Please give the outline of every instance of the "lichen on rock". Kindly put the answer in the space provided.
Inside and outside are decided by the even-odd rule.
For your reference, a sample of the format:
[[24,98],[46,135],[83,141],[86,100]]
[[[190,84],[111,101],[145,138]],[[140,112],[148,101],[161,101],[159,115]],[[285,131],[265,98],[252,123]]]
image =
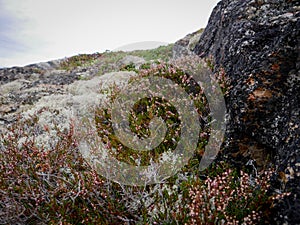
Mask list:
[[[288,168],[293,168],[294,176],[290,176],[284,188],[277,187],[274,182],[273,188],[283,191],[291,191],[293,195],[287,196],[274,212],[274,222],[279,223],[288,222],[292,224],[300,222],[299,206],[300,202],[300,156],[299,152],[300,146],[300,57],[299,53],[300,47],[300,2],[292,0],[236,0],[232,1],[224,0],[219,2],[213,11],[208,24],[194,50],[196,54],[202,57],[212,59],[216,73],[220,68],[224,69],[229,80],[231,89],[225,97],[230,119],[227,129],[227,141],[225,153],[232,156],[246,156],[245,152],[249,150],[250,157],[256,155],[256,162],[260,161],[265,164],[268,162],[266,157],[267,153],[279,172],[289,175]],[[236,157],[234,161],[240,161]]]

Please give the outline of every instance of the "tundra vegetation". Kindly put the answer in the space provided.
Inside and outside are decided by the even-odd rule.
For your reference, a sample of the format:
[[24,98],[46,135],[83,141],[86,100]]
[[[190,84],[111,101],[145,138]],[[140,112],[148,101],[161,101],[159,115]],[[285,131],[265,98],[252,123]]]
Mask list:
[[[74,128],[74,121],[70,121],[68,129],[62,130],[56,127],[57,141],[48,148],[38,145],[33,137],[42,132],[50,132],[48,127],[37,127],[40,111],[26,119],[20,118],[18,122],[9,127],[9,132],[0,135],[0,224],[263,224],[269,221],[270,210],[285,194],[273,194],[269,189],[273,168],[265,168],[257,171],[253,164],[237,169],[224,160],[218,159],[203,171],[199,171],[199,164],[210,135],[210,122],[209,107],[205,95],[201,89],[183,69],[185,63],[171,61],[172,51],[172,44],[152,50],[144,50],[129,52],[110,52],[72,57],[62,63],[61,68],[65,70],[73,70],[81,66],[91,66],[98,62],[99,68],[98,76],[110,71],[123,70],[135,71],[138,75],[128,82],[132,82],[140,77],[159,76],[170,79],[186,90],[193,100],[202,123],[196,150],[189,163],[176,174],[163,182],[142,187],[122,185],[111,181],[100,174],[80,154]],[[94,119],[98,134],[106,145],[109,153],[119,160],[134,165],[149,165],[151,161],[156,161],[165,152],[174,150],[180,137],[180,117],[176,109],[164,99],[154,97],[139,100],[132,109],[129,119],[131,130],[141,137],[149,136],[149,121],[155,116],[163,117],[168,131],[163,143],[151,151],[137,152],[121,144],[115,135],[111,123],[111,109],[107,107],[97,108]],[[144,58],[147,62],[137,68],[133,63],[117,68],[114,64],[128,54]],[[215,76],[225,95],[229,88],[222,70]],[[112,84],[110,98],[112,103],[120,90]]]

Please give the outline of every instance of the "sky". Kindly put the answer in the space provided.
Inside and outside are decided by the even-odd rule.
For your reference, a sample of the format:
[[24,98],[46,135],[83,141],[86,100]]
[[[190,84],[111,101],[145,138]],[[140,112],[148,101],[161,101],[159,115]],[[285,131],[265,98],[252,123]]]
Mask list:
[[0,0],[0,67],[22,66],[34,63],[48,61],[84,53],[103,52],[107,50],[127,49],[123,46],[141,46],[142,41],[145,46],[166,43],[173,43],[188,34],[206,26],[213,7],[217,5],[218,0],[121,0]]

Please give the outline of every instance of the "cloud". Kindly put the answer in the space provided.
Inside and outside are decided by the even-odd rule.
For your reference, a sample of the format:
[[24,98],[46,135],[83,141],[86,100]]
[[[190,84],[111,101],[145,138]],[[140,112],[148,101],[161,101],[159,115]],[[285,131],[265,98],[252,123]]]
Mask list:
[[0,17],[0,47],[1,51],[0,52],[0,57],[9,56],[14,55],[15,52],[25,50],[25,43],[22,43],[17,37],[18,31],[20,28],[20,22],[17,18],[12,15],[10,15],[7,11],[3,1],[0,0],[0,6],[1,10]]
[[154,0],[150,1],[142,0],[128,0],[124,1],[114,0],[53,0],[49,1],[45,0],[0,0],[0,66],[23,65],[25,64],[69,56],[81,53],[88,53],[105,51],[107,49],[111,50],[129,43],[133,43],[146,41],[169,42],[174,42],[187,34],[205,26],[212,9],[217,1],[209,0],[196,0],[184,1],[178,0],[168,1]]

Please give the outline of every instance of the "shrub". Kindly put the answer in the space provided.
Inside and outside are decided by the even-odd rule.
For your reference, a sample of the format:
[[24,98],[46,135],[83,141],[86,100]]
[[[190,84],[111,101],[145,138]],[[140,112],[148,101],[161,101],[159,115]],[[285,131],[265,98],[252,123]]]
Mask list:
[[[199,163],[209,136],[210,129],[209,125],[210,119],[207,101],[202,90],[189,75],[183,72],[184,66],[194,62],[189,59],[178,64],[156,63],[143,65],[139,71],[139,78],[151,75],[155,75],[170,79],[182,87],[193,99],[199,115],[208,125],[203,124],[195,153],[187,165],[176,174],[163,182],[142,187],[128,186],[111,182],[99,174],[82,156],[79,152],[77,139],[74,134],[74,124],[71,120],[69,129],[60,130],[58,126],[40,128],[37,124],[39,120],[39,112],[31,118],[21,120],[9,128],[9,132],[5,134],[0,134],[0,224],[247,224],[268,222],[269,211],[275,201],[284,197],[287,193],[273,195],[268,192],[270,175],[275,172],[271,170],[262,171],[256,176],[235,169],[225,162],[215,162],[203,172],[199,172]],[[135,165],[140,158],[142,164],[148,165],[151,159],[155,161],[163,152],[173,148],[180,137],[180,118],[176,109],[165,100],[160,98],[153,97],[142,99],[134,105],[129,118],[131,130],[141,137],[147,137],[149,133],[149,122],[153,116],[161,116],[165,121],[169,130],[163,145],[159,146],[151,152],[140,153],[121,145],[114,133],[111,124],[111,108],[98,108],[95,112],[94,119],[97,125],[97,133],[109,147],[108,152],[119,160]],[[47,148],[38,144],[35,135],[41,132],[52,132],[48,129],[55,129],[58,138]],[[115,84],[112,88],[111,101],[118,95],[119,89]],[[217,80],[224,82],[222,73]],[[115,57],[113,53],[105,53]],[[198,67],[200,62],[195,62]]]
[[[149,123],[154,116],[163,118],[167,126],[167,134],[164,140],[164,143],[158,146],[155,150],[140,152],[129,148],[122,144],[115,135],[112,127],[111,116],[111,111],[110,107],[106,108],[97,108],[95,116],[95,121],[97,125],[98,133],[102,140],[109,148],[110,153],[119,160],[127,162],[135,165],[137,161],[143,165],[148,165],[152,159],[155,163],[163,152],[174,150],[180,137],[180,130],[179,126],[181,122],[177,110],[167,101],[157,97],[142,99],[136,103],[130,114],[129,121],[131,130],[140,137],[149,137]],[[139,76],[131,78],[130,83],[140,78],[152,75],[159,76],[169,79],[181,86],[193,99],[198,112],[202,120],[210,121],[209,110],[206,99],[199,87],[192,78],[181,70],[169,64],[160,63],[145,66],[146,69],[140,69]],[[202,128],[199,138],[198,147],[196,152],[200,159],[203,152],[203,148],[208,139],[209,127],[207,126]],[[111,101],[112,103],[120,90],[115,89]]]
[[290,194],[288,193],[277,194],[271,197],[268,192],[270,185],[270,178],[275,171],[271,169],[266,170],[258,173],[257,177],[255,177],[250,174],[230,168],[227,168],[220,174],[213,177],[209,177],[204,181],[196,179],[193,186],[189,191],[189,195],[191,198],[191,202],[189,205],[190,224],[267,224],[269,220],[270,209],[272,206],[272,201],[275,199],[279,199]]
[[[1,134],[0,163],[0,224],[78,224],[98,224],[119,223],[122,217],[129,217],[125,210],[121,199],[118,200],[113,198],[113,191],[106,188],[111,185],[100,177],[83,159],[77,148],[77,144],[74,138],[74,131],[72,123],[68,132],[63,133],[57,130],[59,140],[53,149],[47,150],[36,146],[35,140],[28,136],[35,128],[28,125],[33,120],[29,120],[13,126],[8,135]],[[18,144],[21,138],[25,139],[21,145]]]

